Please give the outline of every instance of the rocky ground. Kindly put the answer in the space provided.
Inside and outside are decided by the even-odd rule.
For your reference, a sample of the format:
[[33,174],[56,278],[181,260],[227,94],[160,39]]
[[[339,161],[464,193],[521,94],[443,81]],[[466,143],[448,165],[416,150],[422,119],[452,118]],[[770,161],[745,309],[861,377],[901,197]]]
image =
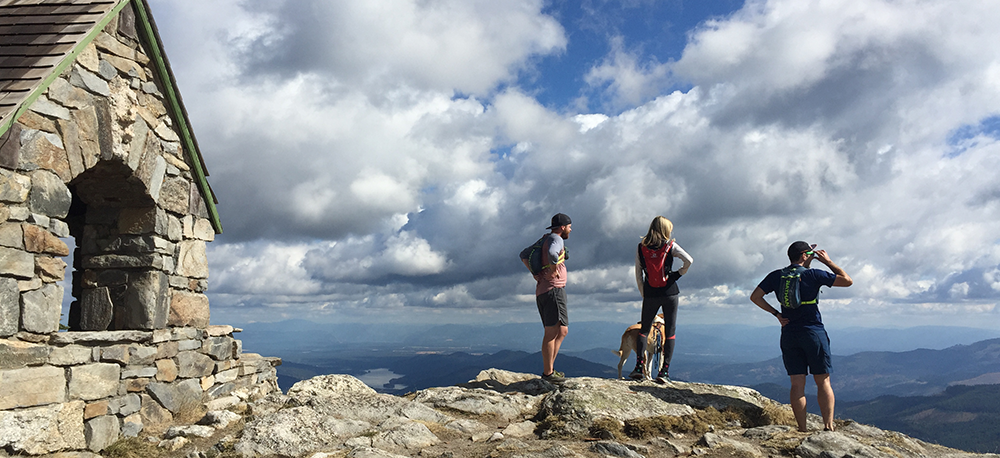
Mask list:
[[[572,457],[659,457],[692,456],[749,458],[787,456],[822,458],[996,457],[1000,455],[979,455],[930,444],[897,433],[851,422],[840,422],[837,432],[824,432],[818,418],[810,416],[811,433],[795,432],[789,408],[742,387],[676,382],[664,384],[580,377],[555,386],[532,375],[489,369],[464,385],[426,389],[403,397],[379,394],[349,375],[326,375],[297,383],[287,394],[274,393],[258,400],[236,396],[210,406],[200,425],[173,428],[162,435],[127,439],[102,452],[103,456],[217,458],[241,457],[370,458],[427,457],[551,458]],[[97,456],[83,452],[51,456],[55,458],[85,458]]]

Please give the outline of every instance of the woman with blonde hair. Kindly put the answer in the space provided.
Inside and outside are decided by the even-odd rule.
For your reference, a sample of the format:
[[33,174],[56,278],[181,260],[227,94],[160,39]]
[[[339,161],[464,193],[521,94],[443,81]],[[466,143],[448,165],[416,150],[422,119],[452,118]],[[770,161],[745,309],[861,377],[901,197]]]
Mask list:
[[[666,341],[663,346],[661,359],[663,364],[656,378],[657,383],[664,383],[669,380],[669,367],[675,344],[675,330],[679,291],[676,281],[687,272],[694,259],[671,238],[673,227],[672,222],[663,216],[657,216],[652,221],[646,235],[638,245],[635,266],[636,281],[642,300],[641,327],[635,346],[637,357],[636,367],[628,376],[633,379],[641,379],[644,375],[645,358],[647,343],[647,337],[657,313],[662,309],[665,326]],[[676,271],[671,270],[674,257],[682,259],[683,266]]]

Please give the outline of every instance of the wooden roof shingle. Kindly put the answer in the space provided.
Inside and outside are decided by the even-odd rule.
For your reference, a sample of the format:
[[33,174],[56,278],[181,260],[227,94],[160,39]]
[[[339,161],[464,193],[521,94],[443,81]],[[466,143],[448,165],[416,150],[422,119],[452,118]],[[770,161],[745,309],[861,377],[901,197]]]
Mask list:
[[18,118],[51,83],[100,32],[102,28],[124,8],[131,4],[135,14],[135,27],[151,58],[150,64],[164,86],[165,102],[181,138],[182,145],[189,156],[196,183],[203,197],[213,226],[218,234],[223,232],[216,207],[217,200],[206,179],[208,174],[179,92],[146,0],[0,0],[0,135],[4,134]]

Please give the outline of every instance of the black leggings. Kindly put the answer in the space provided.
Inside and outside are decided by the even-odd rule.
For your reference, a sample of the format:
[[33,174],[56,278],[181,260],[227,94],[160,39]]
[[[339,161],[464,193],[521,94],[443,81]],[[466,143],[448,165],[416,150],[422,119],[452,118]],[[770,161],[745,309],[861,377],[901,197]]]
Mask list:
[[647,349],[647,338],[656,315],[662,307],[665,324],[665,341],[662,351],[663,368],[667,368],[671,362],[675,344],[676,317],[678,306],[678,294],[664,296],[643,298],[641,318],[641,329],[637,338],[636,347],[638,356],[637,360],[641,360]]

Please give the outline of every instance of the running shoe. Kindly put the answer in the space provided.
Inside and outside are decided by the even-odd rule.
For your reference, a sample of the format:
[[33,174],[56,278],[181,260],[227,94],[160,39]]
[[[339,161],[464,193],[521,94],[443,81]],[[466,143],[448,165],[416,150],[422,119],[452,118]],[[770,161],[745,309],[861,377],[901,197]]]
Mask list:
[[546,375],[541,376],[542,380],[552,383],[556,383],[565,381],[565,374],[561,372],[557,371],[553,371],[553,373]]

